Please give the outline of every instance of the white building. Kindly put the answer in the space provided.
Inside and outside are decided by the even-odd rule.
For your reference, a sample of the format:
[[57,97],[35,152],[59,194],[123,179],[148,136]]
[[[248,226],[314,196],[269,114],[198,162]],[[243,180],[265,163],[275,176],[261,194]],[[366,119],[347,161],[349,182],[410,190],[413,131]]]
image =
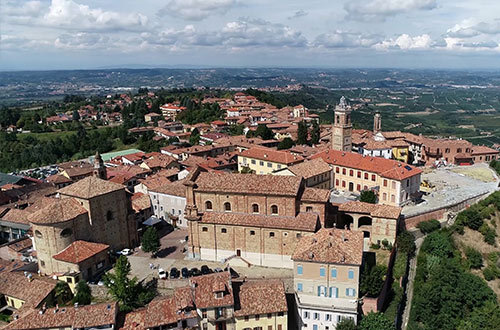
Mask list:
[[165,221],[171,224],[175,227],[179,227],[183,228],[187,227],[187,222],[184,218],[184,211],[186,203],[186,190],[183,181],[176,181],[171,183],[157,187],[151,188],[148,191],[150,197],[154,215],[157,218]]

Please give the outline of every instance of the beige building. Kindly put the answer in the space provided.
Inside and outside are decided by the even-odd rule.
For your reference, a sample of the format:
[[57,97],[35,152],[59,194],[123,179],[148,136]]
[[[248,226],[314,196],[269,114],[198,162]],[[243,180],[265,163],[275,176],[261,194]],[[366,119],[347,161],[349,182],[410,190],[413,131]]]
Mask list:
[[293,254],[294,268],[294,285],[297,308],[297,317],[299,329],[309,329],[320,330],[335,329],[337,323],[343,318],[351,318],[357,323],[360,272],[363,261],[363,233],[354,231],[323,228],[313,235],[305,237],[299,242]]
[[311,160],[307,160],[301,163],[291,166],[287,168],[276,171],[271,174],[276,175],[288,175],[300,177],[304,178],[306,187],[316,188],[321,189],[326,189],[330,190],[333,186],[333,175],[331,167],[324,161],[320,158]]
[[256,174],[270,174],[274,171],[280,170],[301,162],[305,159],[300,156],[294,155],[288,151],[280,151],[264,147],[253,147],[242,151],[238,155],[238,171],[241,172],[244,168],[248,168]]
[[306,188],[302,178],[289,176],[263,176],[251,174],[231,174],[209,173],[196,171],[186,182],[187,190],[186,211],[185,218],[188,222],[189,241],[189,257],[205,260],[224,261],[234,258],[241,259],[244,263],[275,267],[292,267],[291,255],[299,239],[303,236],[313,234],[327,218],[328,210],[327,203],[330,192],[322,189]]
[[332,149],[347,152],[351,152],[352,148],[352,135],[351,112],[351,106],[347,104],[344,96],[342,96],[338,105],[336,105],[334,113],[334,122],[332,128]]
[[333,167],[334,175],[334,187],[338,190],[359,193],[364,190],[372,190],[377,193],[379,203],[394,206],[402,206],[409,203],[419,197],[419,193],[422,171],[416,167],[392,160],[376,157],[363,156],[359,154],[350,152],[344,152],[330,149],[319,153],[311,157],[312,159],[321,158]]

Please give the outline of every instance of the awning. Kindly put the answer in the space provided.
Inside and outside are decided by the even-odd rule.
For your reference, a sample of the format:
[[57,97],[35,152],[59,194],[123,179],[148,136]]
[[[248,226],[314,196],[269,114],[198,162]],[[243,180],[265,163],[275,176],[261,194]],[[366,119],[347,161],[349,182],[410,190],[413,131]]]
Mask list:
[[143,225],[150,226],[154,226],[156,224],[161,222],[162,220],[159,219],[153,216],[151,216],[151,217],[144,221],[143,224]]

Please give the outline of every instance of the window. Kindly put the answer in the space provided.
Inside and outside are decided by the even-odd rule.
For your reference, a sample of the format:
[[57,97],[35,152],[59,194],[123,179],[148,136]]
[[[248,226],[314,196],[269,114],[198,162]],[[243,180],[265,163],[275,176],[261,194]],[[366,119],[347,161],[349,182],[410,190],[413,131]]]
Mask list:
[[349,175],[352,176],[354,175],[354,171],[352,169],[349,171]]
[[346,296],[353,297],[355,296],[355,289],[353,288],[347,288],[346,291]]
[[348,274],[348,278],[350,279],[354,279],[354,270],[350,269],[349,268]]
[[254,230],[250,230],[250,235],[253,236],[255,235],[255,231]]
[[297,268],[297,273],[298,275],[302,275],[303,273],[303,269],[302,265],[298,265]]
[[337,187],[339,184],[339,179],[336,179],[335,184]]
[[212,210],[212,202],[210,201],[206,201],[205,204],[205,209],[208,210]]
[[336,287],[330,287],[329,290],[329,297],[334,298],[338,298],[338,288]]
[[345,188],[346,186],[346,182],[344,181],[342,181],[342,187]]
[[267,165],[268,168],[272,168],[272,163],[268,162]]
[[42,238],[43,237],[41,232],[39,230],[35,230],[35,236],[38,238]]
[[271,214],[277,215],[278,213],[278,206],[276,205],[272,205],[271,208]]
[[278,169],[281,169],[281,165],[279,163],[277,166]]
[[297,233],[296,236],[297,239],[300,239],[301,237],[301,233]]
[[376,181],[376,176],[373,174],[372,173],[371,179],[372,181]]
[[342,170],[342,174],[345,175],[346,175],[346,170],[344,167]]
[[384,201],[387,200],[387,193],[384,192],[383,195],[383,199]]
[[406,182],[406,186],[409,187],[410,183],[409,179],[407,179]]
[[384,179],[383,182],[383,186],[386,187],[387,187],[388,183],[387,179]]
[[361,189],[361,185],[359,184],[357,184],[357,191],[360,191]]
[[67,228],[63,230],[62,231],[60,235],[60,236],[64,238],[68,237],[72,235],[72,230],[69,228]]
[[208,230],[208,228],[206,227],[202,227],[202,231],[205,232],[209,231]]
[[392,194],[391,197],[391,202],[393,202],[394,204],[395,200],[395,195]]
[[324,267],[320,267],[320,277],[325,277],[326,275],[326,269]]
[[313,315],[314,320],[319,320],[320,318],[320,317],[319,313],[315,312]]
[[331,321],[332,317],[331,314],[325,314],[325,321]]
[[394,181],[392,181],[392,189],[396,189],[396,182]]
[[224,210],[227,212],[231,211],[231,204],[229,202],[225,202],[227,203],[224,203]]
[[[268,330],[272,330],[273,329],[272,325],[268,325]],[[269,314],[268,313],[268,315],[269,315]]]
[[[284,312],[278,312],[278,316],[280,317],[284,316]],[[277,326],[280,327],[280,325]]]
[[40,260],[40,265],[43,267],[45,267],[45,262],[42,260]]
[[108,221],[110,221],[114,219],[114,216],[112,211],[110,210],[108,210],[106,214],[106,217]]
[[227,229],[226,228],[222,228],[221,231],[221,233],[227,233]]
[[336,278],[337,276],[337,270],[335,269],[331,269],[331,276],[332,278]]
[[255,319],[257,322],[260,318],[260,315],[258,314],[255,315]]
[[274,232],[270,232],[269,235],[269,237],[272,237],[270,238],[275,237],[275,233]]
[[357,171],[357,177],[360,178],[361,178],[361,171]]
[[313,330],[318,330],[318,325],[316,324],[313,325]]
[[268,319],[271,319],[272,317],[272,313],[268,313],[267,316]]
[[104,267],[104,261],[100,261],[98,264],[97,262],[96,269],[100,269]]
[[253,204],[252,207],[252,212],[255,213],[259,213],[259,205],[257,204]]
[[250,163],[255,165],[256,164],[256,160],[251,159],[253,160],[250,161],[252,162]]
[[310,315],[311,314],[307,311],[304,311],[304,319],[309,319]]
[[365,173],[364,175],[364,179],[367,180],[368,180],[368,173]]
[[202,309],[202,317],[203,319],[207,318],[207,310],[206,309]]
[[172,210],[171,214],[174,215],[175,215],[175,209],[172,209]]
[[[277,330],[282,330],[282,325],[280,324],[277,325]],[[282,313],[281,311],[280,313]]]
[[326,287],[321,285],[317,287],[317,295],[320,296],[326,297]]
[[249,316],[247,315],[245,315],[244,319],[246,320],[244,321],[249,321]]
[[312,212],[313,210],[312,206],[307,206],[306,208],[306,212]]
[[335,171],[336,173],[340,173],[340,168],[338,167],[336,167]]
[[259,162],[260,166],[264,166],[264,162],[262,161]]
[[303,291],[303,287],[302,283],[297,283],[297,290],[298,292],[302,292]]

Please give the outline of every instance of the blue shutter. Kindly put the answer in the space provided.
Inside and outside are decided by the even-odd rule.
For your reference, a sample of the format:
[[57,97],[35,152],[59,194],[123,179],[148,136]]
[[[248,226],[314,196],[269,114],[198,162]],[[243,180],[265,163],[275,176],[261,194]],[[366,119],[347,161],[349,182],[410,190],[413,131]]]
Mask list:
[[338,298],[339,294],[339,289],[337,288],[335,288],[336,294],[335,292],[335,297]]
[[318,325],[314,324],[313,326],[313,330],[318,330]]
[[337,270],[336,269],[332,269],[331,272],[331,276],[332,278],[336,278],[337,276]]
[[303,288],[302,283],[298,283],[297,286],[297,291],[302,292],[303,290]]
[[320,296],[321,294],[321,286],[318,286],[317,289],[317,295]]
[[297,268],[297,273],[298,275],[302,275],[303,271],[303,269],[301,265],[298,265]]
[[349,288],[346,288],[346,294],[345,292],[346,296],[349,296]]
[[325,277],[326,275],[326,269],[322,267],[320,269],[320,275],[321,277]]
[[329,290],[329,297],[332,297],[333,291],[333,287],[330,287]]
[[349,270],[348,274],[348,278],[350,279],[354,279],[354,271],[353,270]]

